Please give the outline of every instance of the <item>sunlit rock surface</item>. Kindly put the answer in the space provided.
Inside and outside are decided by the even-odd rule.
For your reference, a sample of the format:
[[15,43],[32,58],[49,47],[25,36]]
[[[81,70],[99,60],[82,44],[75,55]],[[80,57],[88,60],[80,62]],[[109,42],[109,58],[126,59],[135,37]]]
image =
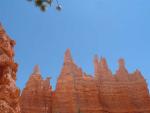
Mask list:
[[51,112],[52,110],[52,90],[50,84],[50,79],[49,77],[44,80],[42,79],[38,65],[36,65],[32,74],[30,77],[28,82],[27,82],[26,86],[23,91],[21,96],[20,101],[21,113],[53,113]]
[[94,62],[95,71],[94,76],[88,75],[82,71],[82,69],[75,64],[73,60],[69,49],[67,49],[64,58],[64,63],[60,74],[57,81],[56,88],[54,91],[51,90],[51,86],[48,79],[43,80],[37,65],[34,70],[34,71],[22,93],[21,98],[21,107],[22,113],[150,113],[150,98],[149,93],[146,82],[139,70],[137,70],[133,73],[129,73],[125,67],[125,61],[122,59],[119,60],[119,67],[115,75],[113,75],[107,64],[106,58],[99,58],[95,55]]
[[19,100],[20,90],[16,86],[16,74],[18,66],[14,59],[14,49],[15,41],[10,38],[6,33],[1,24],[0,25],[0,113],[150,113],[150,97],[146,81],[143,77],[141,73],[138,69],[131,73],[128,72],[125,66],[125,62],[122,58],[118,62],[119,66],[115,74],[113,75],[107,64],[105,57],[98,58],[98,56],[95,56],[94,61],[94,67],[95,71],[94,75],[88,75],[79,67],[75,64],[71,55],[70,48],[65,52],[64,63],[60,74],[57,80],[56,89],[52,91],[52,88],[50,84],[50,77],[48,77],[44,80],[40,72],[38,65],[36,65],[25,87],[22,92],[20,99]]
[[0,113],[20,113],[19,101],[19,97],[20,91],[16,86],[16,74],[18,65],[15,63],[14,58],[14,52],[13,48],[15,44],[15,41],[10,38],[6,33],[1,24],[0,25]]
[[99,60],[98,56],[95,56],[94,60],[95,72],[94,76],[87,75],[86,73],[82,72],[82,71],[73,61],[69,50],[67,50],[65,54],[64,64],[60,75],[57,82],[56,90],[54,91],[53,102],[53,113],[150,113],[150,101],[149,94],[146,82],[139,70],[137,70],[133,73],[130,74],[125,67],[125,63],[123,59],[119,59],[119,67],[115,75],[113,75],[108,66],[107,63],[106,59],[102,57]]

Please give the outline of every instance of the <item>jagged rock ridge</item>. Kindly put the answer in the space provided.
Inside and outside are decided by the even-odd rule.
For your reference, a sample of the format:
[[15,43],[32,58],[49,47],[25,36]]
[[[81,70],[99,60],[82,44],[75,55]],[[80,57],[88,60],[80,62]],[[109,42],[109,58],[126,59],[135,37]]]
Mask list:
[[[94,61],[95,72],[93,76],[88,75],[82,71],[82,69],[75,64],[73,60],[69,49],[67,49],[64,59],[64,63],[59,77],[58,78],[56,88],[53,92],[51,88],[46,90],[42,92],[38,87],[43,87],[44,82],[41,78],[39,71],[34,72],[31,76],[21,96],[22,99],[21,104],[22,113],[150,113],[150,97],[146,82],[139,70],[137,70],[133,73],[129,73],[125,67],[125,63],[123,59],[119,59],[119,67],[115,75],[113,75],[108,66],[105,58],[98,59],[98,56],[95,56]],[[43,106],[42,102],[45,100],[49,102],[48,107],[51,110],[44,112],[43,110]],[[47,99],[41,96],[38,96],[47,93]],[[35,81],[42,81],[34,86]],[[38,74],[34,73],[38,72]],[[33,93],[29,92],[33,91]]]
[[14,52],[13,48],[15,44],[15,41],[11,39],[10,38],[6,33],[1,24],[0,25],[0,113],[20,113],[19,101],[19,97],[20,91],[16,86],[16,74],[18,65],[14,61]]
[[52,109],[52,105],[51,107],[52,101],[52,89],[50,85],[50,77],[48,77],[44,80],[42,79],[38,65],[36,65],[32,74],[30,77],[28,82],[27,83],[27,84],[22,93],[20,100],[21,113],[51,113]]

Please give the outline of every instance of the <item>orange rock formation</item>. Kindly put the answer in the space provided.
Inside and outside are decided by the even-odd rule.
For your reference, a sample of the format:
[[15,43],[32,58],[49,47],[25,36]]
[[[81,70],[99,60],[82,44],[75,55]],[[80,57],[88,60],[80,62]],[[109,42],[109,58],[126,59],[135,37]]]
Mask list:
[[28,82],[27,83],[27,84],[22,93],[20,100],[21,113],[52,113],[52,89],[50,85],[50,79],[49,77],[44,80],[42,79],[38,65],[36,65],[34,69],[34,71],[30,77]]
[[14,62],[14,53],[13,48],[15,44],[15,41],[9,38],[9,37],[6,33],[1,24],[0,25],[0,113],[20,113],[19,102],[19,96],[20,92],[18,88],[16,86],[16,82],[15,84],[16,78],[16,73],[18,65]]
[[30,77],[29,81],[27,82],[26,86],[22,92],[20,99],[20,107],[19,106],[19,96],[20,92],[16,85],[16,74],[18,65],[14,62],[14,53],[13,48],[15,44],[15,41],[9,38],[9,37],[6,33],[1,24],[0,25],[0,113],[20,113],[20,108],[21,106],[21,113],[150,113],[150,97],[146,82],[139,70],[137,70],[133,73],[129,73],[125,67],[125,63],[123,59],[119,59],[119,67],[115,75],[112,74],[108,66],[105,58],[102,58],[99,60],[98,56],[95,56],[94,61],[95,72],[93,76],[88,75],[81,70],[74,62],[71,56],[70,50],[68,48],[65,54],[63,67],[61,71],[60,75],[57,81],[56,89],[53,92],[50,83],[50,79],[49,77],[43,80],[40,73],[39,67],[36,65],[33,72]]
[[[88,75],[81,70],[74,62],[71,56],[70,50],[68,49],[65,54],[64,60],[64,64],[57,82],[56,88],[53,92],[48,81],[49,80],[43,81],[37,68],[32,74],[21,96],[21,107],[22,113],[150,113],[150,98],[149,93],[146,82],[138,69],[133,73],[128,73],[125,67],[125,63],[123,59],[119,59],[119,67],[115,75],[113,75],[108,67],[107,63],[105,58],[101,58],[100,61],[97,55],[94,59],[95,72],[94,76]],[[48,84],[46,90],[43,89],[44,85],[45,87],[44,83]],[[45,104],[47,110],[45,112]],[[46,97],[42,95],[47,95]]]

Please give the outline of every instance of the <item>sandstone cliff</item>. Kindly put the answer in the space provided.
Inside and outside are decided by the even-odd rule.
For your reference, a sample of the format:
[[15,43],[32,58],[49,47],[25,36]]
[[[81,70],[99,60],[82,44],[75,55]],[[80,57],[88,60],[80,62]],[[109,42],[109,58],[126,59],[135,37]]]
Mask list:
[[53,113],[140,113],[150,113],[150,102],[149,93],[145,79],[144,79],[139,70],[137,70],[133,73],[129,74],[125,67],[125,63],[123,59],[119,59],[119,67],[115,75],[112,75],[112,73],[108,67],[107,63],[105,58],[101,58],[100,61],[97,55],[94,59],[95,72],[94,76],[90,76],[85,73],[79,68],[76,65],[72,59],[71,54],[69,49],[68,49],[65,54],[64,63],[61,73],[58,79],[56,89],[54,92],[54,97],[51,97],[54,99],[53,108]]
[[[125,67],[125,63],[123,59],[119,59],[119,67],[115,75],[113,75],[107,64],[105,57],[100,59],[95,55],[94,62],[95,71],[94,76],[88,75],[82,71],[82,69],[77,66],[73,60],[69,49],[67,49],[64,58],[64,63],[60,74],[57,81],[56,89],[53,91],[51,91],[51,88],[43,91],[42,87],[45,82],[42,79],[37,68],[36,68],[34,72],[31,76],[21,96],[22,100],[21,105],[22,113],[150,113],[150,100],[149,93],[146,82],[139,70],[137,70],[133,73],[129,73]],[[44,111],[45,107],[44,101],[45,99],[48,106],[49,111]],[[41,96],[46,93],[48,98]]]
[[19,102],[19,95],[20,91],[19,90],[16,86],[16,73],[18,65],[14,62],[14,53],[13,48],[15,44],[15,41],[9,38],[9,37],[6,33],[1,24],[0,25],[0,113],[20,113]]
[[51,104],[52,106],[52,97],[51,99],[52,94],[52,90],[50,84],[50,79],[49,77],[44,80],[42,79],[38,65],[36,65],[32,74],[29,79],[29,80],[26,85],[26,86],[23,91],[21,96],[20,101],[21,113],[51,113],[52,108]]

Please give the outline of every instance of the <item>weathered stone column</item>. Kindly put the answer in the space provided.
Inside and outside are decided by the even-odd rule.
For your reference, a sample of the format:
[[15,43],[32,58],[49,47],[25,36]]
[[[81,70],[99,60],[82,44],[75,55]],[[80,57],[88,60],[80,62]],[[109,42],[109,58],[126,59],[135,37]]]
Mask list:
[[16,86],[16,74],[18,65],[14,62],[14,52],[13,48],[15,44],[15,41],[9,38],[9,37],[6,33],[1,24],[0,25],[0,113],[20,113],[19,101],[19,97],[20,91]]

